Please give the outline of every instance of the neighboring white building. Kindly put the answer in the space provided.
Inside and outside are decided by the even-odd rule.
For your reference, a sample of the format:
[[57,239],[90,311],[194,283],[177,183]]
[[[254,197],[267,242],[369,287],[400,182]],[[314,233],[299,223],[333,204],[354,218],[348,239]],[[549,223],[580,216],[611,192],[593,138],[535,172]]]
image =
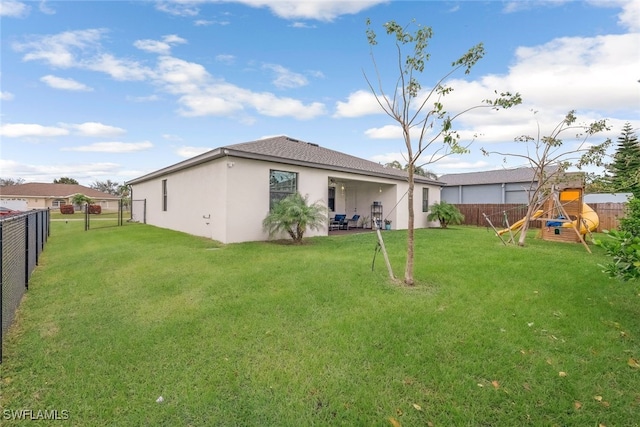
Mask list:
[[[382,205],[382,218],[391,220],[393,229],[405,229],[409,220],[406,193],[409,188],[406,171],[385,167],[380,164],[284,136],[271,138],[221,147],[187,160],[134,179],[126,183],[131,186],[132,212],[133,219],[160,227],[176,230],[226,243],[267,240],[270,236],[262,230],[262,221],[268,213],[272,203],[296,191],[308,197],[310,203],[319,201],[329,208],[329,217],[342,213],[350,217],[356,214],[370,218],[374,201]],[[424,228],[438,225],[427,220],[428,206],[440,201],[440,182],[416,176],[414,195],[415,228]],[[307,236],[328,235],[328,226],[318,231],[307,230]]]

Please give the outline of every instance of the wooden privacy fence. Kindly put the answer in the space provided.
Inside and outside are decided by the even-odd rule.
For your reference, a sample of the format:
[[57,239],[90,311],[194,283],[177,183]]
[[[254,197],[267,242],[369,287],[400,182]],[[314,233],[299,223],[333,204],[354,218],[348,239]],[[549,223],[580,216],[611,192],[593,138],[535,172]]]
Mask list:
[[[454,204],[466,218],[463,224],[485,227],[489,225],[483,214],[486,214],[496,228],[501,229],[506,227],[505,214],[509,224],[513,224],[524,217],[527,211],[527,206],[522,204]],[[625,204],[621,203],[590,203],[589,205],[598,215],[600,223],[597,231],[615,229],[618,227],[620,218],[624,217]],[[531,228],[540,228],[542,221],[533,221],[529,224]]]
[[598,215],[599,219],[599,226],[597,231],[617,229],[619,225],[619,220],[625,216],[625,203],[614,203],[610,202],[608,203],[590,203],[589,206],[591,206]]

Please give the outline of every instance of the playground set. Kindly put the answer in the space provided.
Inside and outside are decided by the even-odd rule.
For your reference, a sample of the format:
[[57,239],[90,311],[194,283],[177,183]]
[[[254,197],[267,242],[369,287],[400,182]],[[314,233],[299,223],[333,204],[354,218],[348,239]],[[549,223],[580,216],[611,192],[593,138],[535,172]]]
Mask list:
[[[546,196],[536,204],[538,208],[531,216],[530,221],[542,221],[541,236],[543,240],[563,242],[582,243],[588,252],[592,252],[585,241],[584,236],[596,230],[599,224],[599,219],[597,213],[583,201],[584,189],[584,175],[580,173],[564,174],[563,180],[550,185],[545,192]],[[515,242],[515,238],[525,222],[526,217],[512,224],[505,223],[506,228],[497,231],[488,216],[483,215],[505,246],[508,242]],[[506,242],[501,236],[509,234],[509,238]]]

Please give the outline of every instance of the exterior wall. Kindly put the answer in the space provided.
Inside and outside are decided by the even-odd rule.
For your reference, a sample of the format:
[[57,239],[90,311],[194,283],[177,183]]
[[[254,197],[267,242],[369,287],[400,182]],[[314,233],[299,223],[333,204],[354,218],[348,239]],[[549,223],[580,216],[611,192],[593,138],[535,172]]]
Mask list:
[[[136,200],[146,199],[146,219],[148,224],[226,242],[226,202],[223,198],[226,194],[226,163],[223,159],[196,166],[189,169],[166,175],[138,184],[132,185],[132,198]],[[162,182],[165,178],[167,182],[167,210],[163,212]]]
[[531,185],[530,181],[529,182],[517,183],[469,185],[452,186],[444,187],[441,192],[442,200],[452,204],[490,204],[513,203],[528,203],[528,197],[527,190]]
[[464,186],[462,190],[462,199],[464,203],[502,203],[502,186],[499,184],[488,184],[484,185]]
[[[269,210],[270,189],[269,184],[270,170],[276,170],[297,173],[297,190],[312,203],[320,201],[324,206],[328,205],[329,178],[336,182],[335,211],[329,213],[329,217],[339,213],[352,217],[355,213],[369,218],[373,201],[380,201],[383,205],[385,218],[392,220],[392,229],[406,229],[407,224],[406,191],[409,185],[404,182],[294,165],[232,157],[226,157],[152,179],[132,186],[132,199],[137,200],[146,199],[146,219],[148,224],[209,238],[225,243],[268,240],[269,236],[262,230],[262,222]],[[433,226],[426,219],[427,213],[422,212],[422,185],[416,185],[414,203],[416,218],[415,228]],[[430,186],[430,204],[440,200],[440,186]],[[167,211],[162,210],[162,179],[167,179]],[[328,220],[327,225],[319,230],[307,230],[305,236],[328,235]],[[287,234],[273,238],[288,238]]]

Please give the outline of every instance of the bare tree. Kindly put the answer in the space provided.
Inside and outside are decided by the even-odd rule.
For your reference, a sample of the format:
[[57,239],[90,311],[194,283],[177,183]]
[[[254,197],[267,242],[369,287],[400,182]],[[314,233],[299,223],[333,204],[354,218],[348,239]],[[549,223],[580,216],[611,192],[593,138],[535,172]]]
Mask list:
[[[534,172],[529,191],[529,202],[525,219],[521,229],[518,244],[523,247],[526,239],[526,234],[532,214],[541,208],[550,184],[556,180],[561,180],[563,173],[573,166],[579,170],[588,165],[603,166],[607,148],[613,143],[608,139],[599,144],[591,144],[588,140],[591,136],[610,129],[607,125],[605,120],[600,120],[587,124],[576,124],[577,119],[573,109],[556,125],[548,136],[541,136],[539,122],[537,136],[521,135],[514,140],[528,145],[524,153],[508,153],[481,149],[484,155],[500,155],[504,157],[512,157],[521,159],[529,163]],[[568,133],[574,133],[577,143],[567,147],[562,137]]]
[[8,186],[17,185],[23,184],[26,181],[22,178],[18,178],[16,179],[10,178],[0,178],[0,187]]
[[[456,113],[449,113],[444,106],[444,98],[454,90],[446,85],[447,80],[455,73],[464,70],[464,74],[469,74],[472,68],[484,55],[484,48],[482,44],[476,45],[454,62],[450,71],[436,81],[433,87],[424,90],[417,77],[425,71],[425,64],[430,58],[427,48],[433,33],[431,28],[419,25],[413,21],[404,28],[392,20],[384,24],[386,34],[395,38],[395,48],[394,63],[397,63],[397,78],[390,87],[390,91],[385,91],[381,75],[372,50],[378,44],[375,31],[371,27],[371,21],[367,20],[367,35],[377,82],[375,86],[365,73],[365,78],[381,109],[401,127],[406,149],[406,157],[408,177],[408,189],[407,196],[408,210],[407,255],[404,278],[404,284],[414,285],[413,267],[414,263],[414,176],[417,168],[434,163],[451,154],[468,152],[468,147],[461,144],[459,135],[454,126],[454,121],[463,114],[478,108],[507,108],[521,103],[521,98],[519,94],[502,93],[494,99],[487,99]],[[429,149],[433,150],[426,160],[418,161]],[[416,130],[418,135],[415,139],[411,136]]]

